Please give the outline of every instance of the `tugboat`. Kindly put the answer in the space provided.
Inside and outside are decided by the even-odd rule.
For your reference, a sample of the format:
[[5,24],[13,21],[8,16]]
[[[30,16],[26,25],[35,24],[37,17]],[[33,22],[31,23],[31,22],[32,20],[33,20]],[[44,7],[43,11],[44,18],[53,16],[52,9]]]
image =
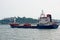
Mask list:
[[39,20],[38,24],[35,25],[37,26],[32,26],[31,24],[27,23],[26,23],[22,25],[19,24],[15,22],[15,21],[14,19],[14,23],[12,23],[10,24],[11,28],[32,28],[45,29],[54,29],[58,28],[59,25],[55,22],[53,21],[52,20],[51,14],[47,14],[46,17],[43,11],[42,9],[42,14],[41,14],[39,19],[37,20]]

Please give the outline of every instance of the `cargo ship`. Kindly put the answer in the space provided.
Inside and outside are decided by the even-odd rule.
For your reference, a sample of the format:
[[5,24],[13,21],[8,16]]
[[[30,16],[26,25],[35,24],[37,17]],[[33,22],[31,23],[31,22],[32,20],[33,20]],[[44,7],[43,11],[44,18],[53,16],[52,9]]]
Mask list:
[[52,17],[51,14],[47,14],[46,17],[43,11],[42,9],[42,12],[38,20],[39,21],[35,26],[29,23],[26,23],[22,25],[18,23],[17,24],[15,20],[13,21],[15,22],[10,24],[11,28],[32,28],[45,29],[55,29],[59,27],[57,26],[59,26],[56,22],[52,21]]

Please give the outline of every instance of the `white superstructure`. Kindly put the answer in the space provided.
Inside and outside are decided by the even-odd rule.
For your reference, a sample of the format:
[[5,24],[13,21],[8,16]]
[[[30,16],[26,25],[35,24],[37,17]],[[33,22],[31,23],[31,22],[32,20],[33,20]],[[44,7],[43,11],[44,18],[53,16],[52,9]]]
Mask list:
[[44,13],[43,14],[43,9],[42,11],[42,15],[41,13],[39,20],[39,25],[48,25],[52,24],[51,19],[51,15],[49,13],[46,17]]

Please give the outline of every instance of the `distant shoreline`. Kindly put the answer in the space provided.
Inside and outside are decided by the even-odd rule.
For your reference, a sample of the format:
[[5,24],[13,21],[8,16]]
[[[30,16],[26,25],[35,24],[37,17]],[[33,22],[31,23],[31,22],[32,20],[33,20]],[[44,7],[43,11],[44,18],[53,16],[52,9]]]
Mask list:
[[[9,18],[5,18],[0,20],[0,25],[2,25],[9,24],[14,22],[14,18],[16,19],[16,23],[22,24],[27,23],[32,23],[30,24],[38,23],[38,19],[28,18],[24,17],[20,18],[22,17],[11,17]],[[55,22],[60,23],[60,20],[57,20],[53,19]]]

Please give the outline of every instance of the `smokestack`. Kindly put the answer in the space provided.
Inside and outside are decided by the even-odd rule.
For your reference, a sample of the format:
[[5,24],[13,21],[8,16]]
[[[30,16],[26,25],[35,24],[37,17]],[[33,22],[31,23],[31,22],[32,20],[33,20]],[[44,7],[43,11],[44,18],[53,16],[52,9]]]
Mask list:
[[50,18],[50,22],[52,22],[52,19],[51,14],[47,14],[47,18],[48,16]]

